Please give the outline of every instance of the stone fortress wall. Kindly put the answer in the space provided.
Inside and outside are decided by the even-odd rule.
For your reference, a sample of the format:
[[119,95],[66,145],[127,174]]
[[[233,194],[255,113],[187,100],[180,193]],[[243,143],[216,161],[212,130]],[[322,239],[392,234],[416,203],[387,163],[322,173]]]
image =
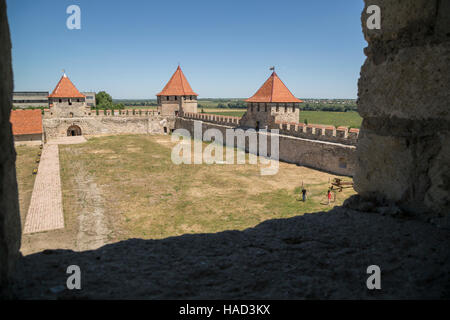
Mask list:
[[19,251],[21,244],[21,223],[19,209],[18,192],[15,161],[16,161],[16,154],[13,141],[12,128],[10,121],[10,115],[12,103],[13,79],[13,75],[11,57],[11,45],[9,28],[8,24],[6,3],[4,0],[0,0],[0,41],[2,44],[0,47],[0,150],[1,148],[0,157],[0,298],[11,298],[10,293],[10,282],[15,266],[15,262],[21,255]]
[[76,126],[80,128],[82,135],[115,134],[161,134],[168,133],[174,128],[175,116],[161,116],[157,111],[151,110],[105,110],[107,112],[94,110],[86,109],[85,114],[76,114],[68,110],[69,114],[60,115],[58,112],[54,113],[49,110],[45,111],[43,120],[44,136],[46,140],[67,136],[69,128]]
[[298,103],[256,103],[248,102],[248,106],[246,112],[241,119],[241,123],[243,126],[256,128],[258,121],[260,128],[271,127],[278,121],[283,122],[294,122],[299,119],[300,111]]
[[[220,130],[225,137],[226,128],[241,129],[250,129],[249,122],[249,116],[255,116],[261,114],[256,112],[247,113],[243,118],[226,116],[183,111],[179,114],[162,114],[160,110],[129,109],[125,110],[91,110],[84,102],[68,104],[66,100],[55,104],[51,108],[44,111],[43,123],[44,133],[44,141],[72,135],[131,134],[168,134],[176,128],[184,128],[193,134],[193,123],[197,120],[202,122],[205,130],[213,128]],[[282,122],[269,115],[272,120],[265,122],[265,129],[279,129],[279,159],[286,162],[293,163],[341,175],[353,176],[355,165],[355,147],[359,132],[342,127],[336,128],[328,126],[308,125],[292,122]],[[268,143],[274,134],[260,131],[256,134],[258,140],[263,135],[267,135]],[[244,149],[248,152],[252,150],[248,147],[249,136]],[[291,113],[298,118],[298,113]]]
[[[218,129],[225,136],[225,130],[229,128],[247,128],[242,125],[242,119],[238,117],[184,112],[182,116],[162,115],[156,110],[131,109],[121,110],[90,110],[90,108],[70,107],[65,106],[63,112],[57,108],[53,108],[44,112],[43,124],[44,130],[44,139],[49,140],[70,135],[70,128],[78,127],[82,135],[117,134],[166,134],[178,128],[187,129],[193,135],[194,121],[198,120],[202,122],[203,130],[211,129]],[[280,160],[305,166],[345,176],[353,176],[355,164],[355,146],[359,131],[353,131],[346,128],[336,128],[327,126],[311,125],[306,126],[298,123],[288,123],[276,122],[272,129],[279,129],[279,144]],[[269,146],[272,134],[267,133]],[[245,151],[249,152],[247,136]],[[258,137],[265,133],[259,132]]]
[[367,28],[366,21],[370,16],[364,11],[361,18],[364,35],[368,45],[365,51],[367,58],[362,68],[358,88],[358,111],[363,118],[357,153],[358,165],[355,174],[355,189],[362,198],[378,203],[385,201],[393,202],[412,212],[419,214],[434,212],[450,217],[450,83],[450,1],[428,0],[401,1],[379,0],[375,3],[381,8],[381,30]]
[[[344,176],[353,176],[356,162],[355,152],[357,147],[342,144],[301,138],[280,133],[278,134],[279,140],[279,160],[304,166]],[[240,118],[213,115],[197,114],[185,114],[181,117],[177,117],[175,121],[175,129],[186,129],[194,138],[194,124],[197,120],[202,126],[202,133],[209,129],[216,129],[220,131],[224,137],[225,141],[222,141],[224,145],[230,145],[231,141],[226,141],[226,130],[233,129],[237,135],[239,129],[246,129],[239,127]],[[257,136],[259,140],[262,135],[266,135],[268,148],[270,151],[272,133],[258,132]],[[250,153],[249,146],[249,136],[245,137],[245,151]],[[234,146],[237,146],[237,138],[234,138]]]
[[323,125],[314,125],[316,124],[307,125],[303,123],[293,122],[288,123],[284,122],[275,122],[276,126],[272,129],[279,129],[281,134],[286,135],[308,139],[315,140],[324,141],[343,144],[356,146],[359,134],[359,129],[344,127],[338,127]]
[[[279,129],[280,134],[284,135],[313,140],[356,146],[359,134],[359,129],[350,129],[347,127],[341,127],[335,128],[334,126],[318,125],[310,124],[312,125],[306,125],[302,123],[294,122],[284,122],[276,121],[275,124],[267,129]],[[217,124],[232,126],[240,126],[244,127],[242,119],[238,117],[196,113],[186,113],[182,114],[184,118],[194,119]]]

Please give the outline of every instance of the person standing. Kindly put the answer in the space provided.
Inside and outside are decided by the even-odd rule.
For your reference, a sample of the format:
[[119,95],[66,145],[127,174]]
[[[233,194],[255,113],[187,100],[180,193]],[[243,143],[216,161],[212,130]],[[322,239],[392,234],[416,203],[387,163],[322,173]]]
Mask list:
[[328,189],[328,194],[327,195],[328,201],[328,205],[332,204],[331,203],[331,191],[332,190]]
[[302,197],[304,203],[306,201],[307,191],[305,188],[302,188]]

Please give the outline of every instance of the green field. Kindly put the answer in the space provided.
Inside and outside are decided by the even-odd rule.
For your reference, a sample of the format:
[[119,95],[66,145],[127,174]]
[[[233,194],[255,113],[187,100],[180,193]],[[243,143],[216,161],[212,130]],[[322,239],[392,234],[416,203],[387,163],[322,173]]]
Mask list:
[[[306,119],[308,124],[315,124],[332,125],[336,127],[343,126],[354,128],[360,128],[362,120],[361,116],[356,112],[339,112],[317,111],[300,111],[300,116],[299,121],[304,123]],[[226,110],[205,110],[205,113],[213,114],[230,116],[241,117],[245,112],[244,110],[232,109]]]
[[343,126],[354,128],[360,128],[362,122],[362,118],[360,116],[357,112],[338,112],[316,111],[300,111],[300,122],[305,122],[305,118],[309,124],[317,124],[332,125],[336,127]]

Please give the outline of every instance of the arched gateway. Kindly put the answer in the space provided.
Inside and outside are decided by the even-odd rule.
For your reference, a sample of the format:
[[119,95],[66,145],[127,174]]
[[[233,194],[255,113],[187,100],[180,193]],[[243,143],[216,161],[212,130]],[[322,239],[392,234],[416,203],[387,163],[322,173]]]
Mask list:
[[76,125],[71,125],[67,130],[67,136],[81,136],[82,134],[81,129],[80,127]]

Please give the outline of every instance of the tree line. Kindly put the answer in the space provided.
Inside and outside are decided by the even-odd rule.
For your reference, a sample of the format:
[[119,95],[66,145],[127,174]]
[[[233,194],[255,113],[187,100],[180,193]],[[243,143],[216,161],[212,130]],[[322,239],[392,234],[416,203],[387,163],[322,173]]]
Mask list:
[[329,104],[315,104],[304,103],[300,104],[300,109],[304,111],[323,111],[336,112],[340,112],[357,111],[357,106],[356,104],[352,105],[341,105],[335,104],[337,105]]
[[105,91],[101,91],[97,93],[95,97],[96,101],[96,107],[92,109],[104,109],[104,110],[108,109],[113,110],[124,109],[125,105],[122,103],[114,103],[112,98],[110,94],[109,94]]

